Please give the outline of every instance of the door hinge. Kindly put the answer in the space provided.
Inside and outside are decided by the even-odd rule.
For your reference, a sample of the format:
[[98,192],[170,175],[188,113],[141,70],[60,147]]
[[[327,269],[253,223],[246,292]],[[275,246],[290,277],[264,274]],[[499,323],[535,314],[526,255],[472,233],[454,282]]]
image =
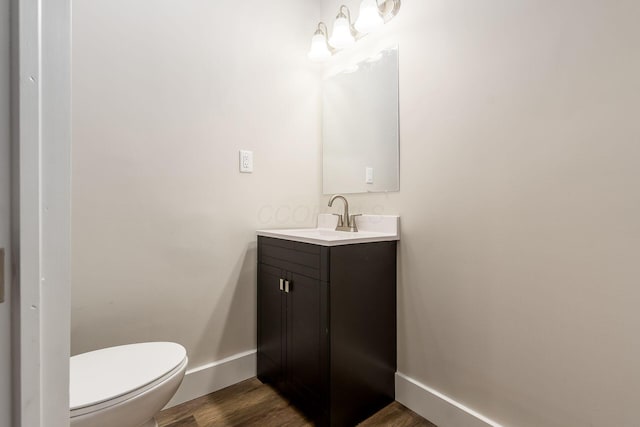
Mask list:
[[5,250],[4,248],[0,248],[0,303],[3,303],[5,298]]

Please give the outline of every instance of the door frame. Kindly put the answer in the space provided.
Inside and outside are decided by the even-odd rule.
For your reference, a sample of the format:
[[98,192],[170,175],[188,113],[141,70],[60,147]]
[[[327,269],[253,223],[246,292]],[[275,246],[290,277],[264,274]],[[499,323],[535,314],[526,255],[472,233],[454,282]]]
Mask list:
[[15,426],[30,427],[34,426],[55,427],[69,425],[70,282],[71,78],[71,0],[12,0],[12,148],[13,154],[12,207],[12,250],[15,262],[12,305],[12,350],[15,362],[13,382],[14,392],[13,417]]

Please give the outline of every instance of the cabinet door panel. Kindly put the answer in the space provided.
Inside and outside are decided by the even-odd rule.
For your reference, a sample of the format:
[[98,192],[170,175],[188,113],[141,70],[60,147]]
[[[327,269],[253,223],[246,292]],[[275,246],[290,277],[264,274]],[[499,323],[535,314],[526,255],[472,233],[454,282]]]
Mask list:
[[284,355],[284,339],[285,293],[280,290],[280,279],[285,277],[281,270],[260,263],[258,279],[258,351],[257,370],[259,378],[264,381],[277,382],[283,378]]
[[326,371],[325,367],[326,359],[326,315],[321,312],[327,308],[322,294],[326,292],[326,287],[318,280],[294,273],[289,273],[290,283],[289,293],[287,293],[287,381],[293,392],[305,398],[318,399],[318,404],[324,390]]

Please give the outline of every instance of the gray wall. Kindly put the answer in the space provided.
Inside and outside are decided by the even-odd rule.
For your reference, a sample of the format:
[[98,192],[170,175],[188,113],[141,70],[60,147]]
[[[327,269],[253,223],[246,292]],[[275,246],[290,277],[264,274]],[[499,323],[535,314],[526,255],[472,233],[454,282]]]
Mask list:
[[[636,1],[515,1],[407,1],[379,37],[369,36],[358,43],[358,51],[383,42],[400,43],[400,113],[401,191],[397,194],[352,196],[354,209],[401,214],[402,236],[399,259],[399,371],[504,424],[522,427],[637,426],[637,404],[640,393],[640,309],[640,259],[640,120],[640,4]],[[341,1],[325,0],[322,18],[331,23]],[[359,1],[350,0],[345,2],[356,12]]]
[[[72,354],[135,341],[168,340],[185,344],[193,368],[255,347],[256,228],[312,225],[320,192],[318,71],[306,58],[309,40],[321,10],[318,0],[288,0],[275,4],[258,0],[238,2],[184,1],[79,0],[73,3],[73,163]],[[254,150],[254,174],[238,173],[238,149]]]

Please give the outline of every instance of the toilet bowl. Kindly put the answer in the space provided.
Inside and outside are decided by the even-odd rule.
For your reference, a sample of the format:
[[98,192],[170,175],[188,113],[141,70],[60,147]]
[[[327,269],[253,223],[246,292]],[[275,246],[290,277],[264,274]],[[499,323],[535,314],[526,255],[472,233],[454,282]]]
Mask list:
[[153,342],[126,345],[98,350],[74,356],[70,360],[70,427],[156,427],[155,415],[168,403],[179,387],[184,376],[188,359],[184,347],[176,343],[164,342]]

